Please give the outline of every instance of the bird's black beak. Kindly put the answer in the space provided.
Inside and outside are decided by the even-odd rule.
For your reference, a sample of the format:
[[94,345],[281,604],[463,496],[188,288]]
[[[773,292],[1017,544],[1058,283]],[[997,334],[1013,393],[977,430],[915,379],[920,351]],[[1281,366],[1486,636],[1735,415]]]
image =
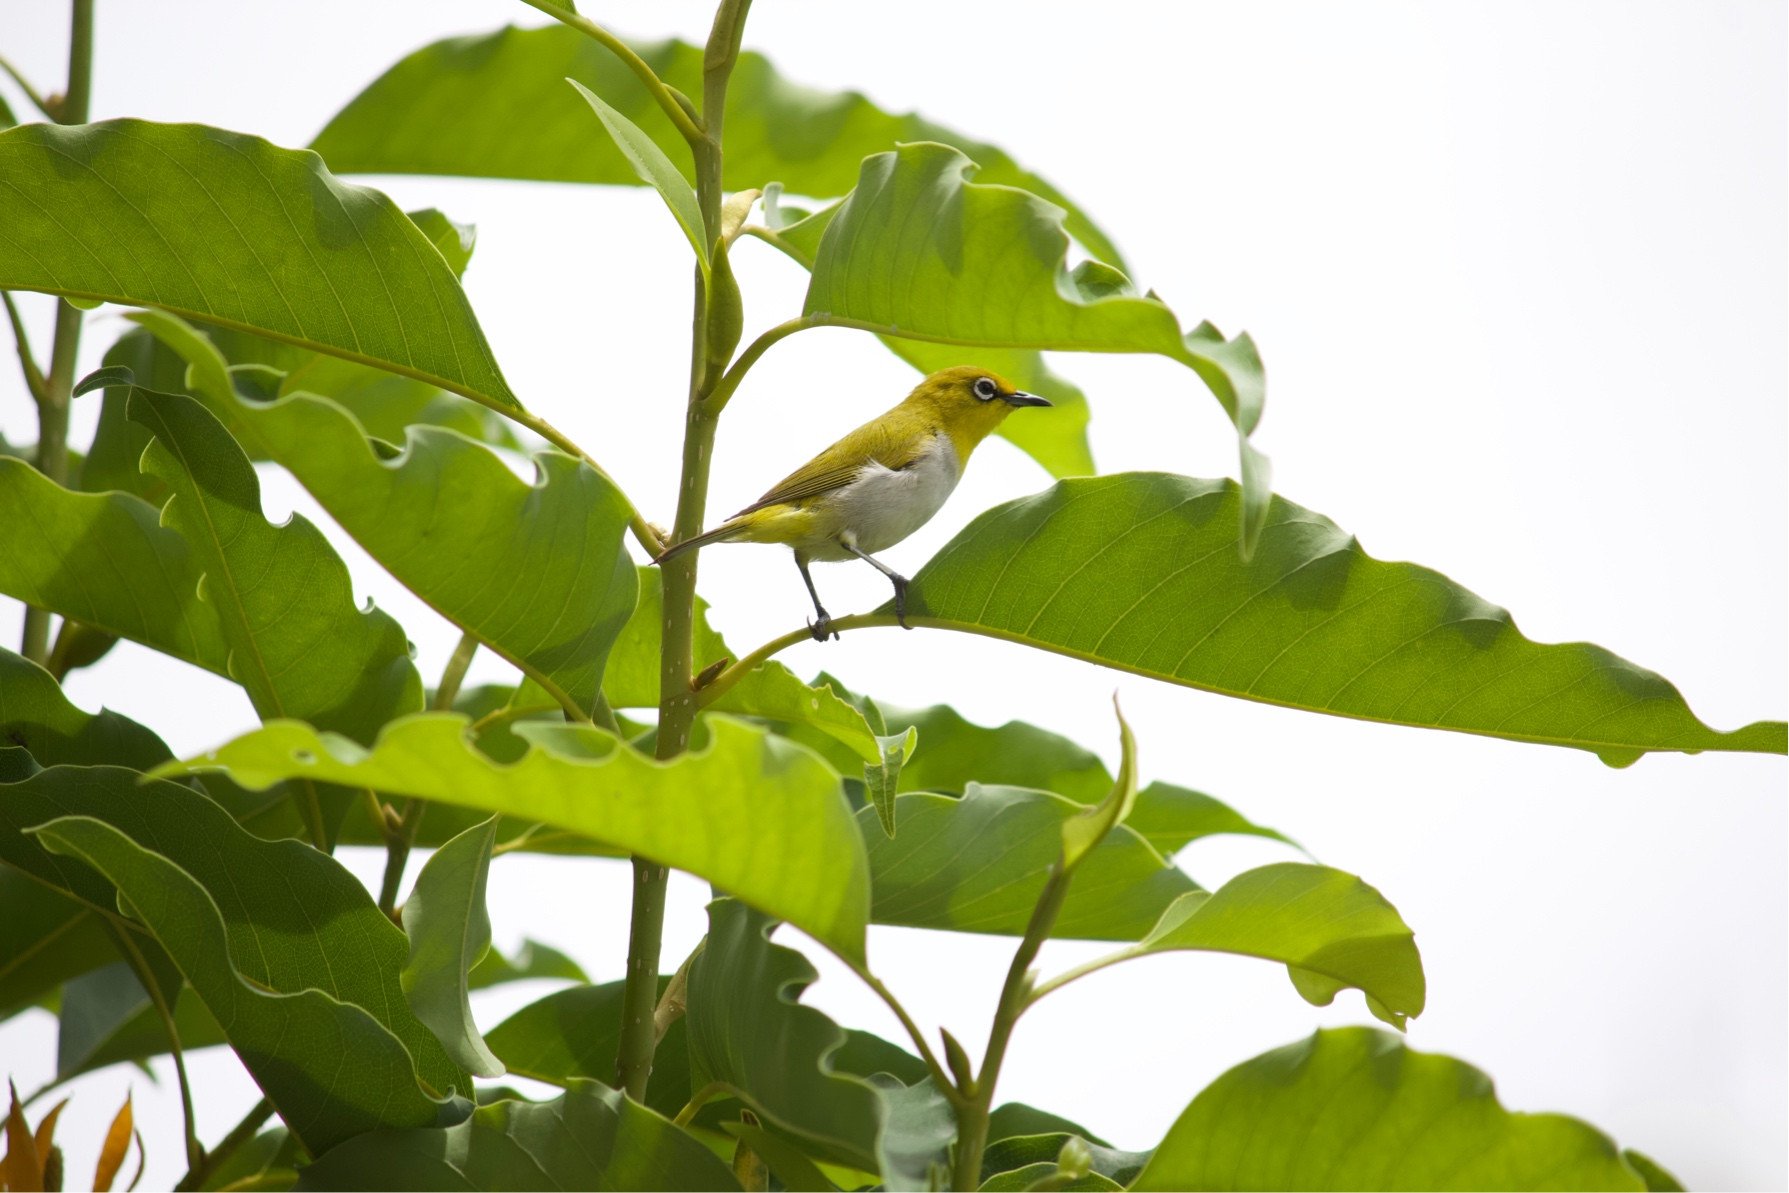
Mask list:
[[1049,400],[1040,396],[1021,391],[1013,391],[1013,392],[1001,395],[1004,401],[1013,407],[1049,407],[1053,405]]

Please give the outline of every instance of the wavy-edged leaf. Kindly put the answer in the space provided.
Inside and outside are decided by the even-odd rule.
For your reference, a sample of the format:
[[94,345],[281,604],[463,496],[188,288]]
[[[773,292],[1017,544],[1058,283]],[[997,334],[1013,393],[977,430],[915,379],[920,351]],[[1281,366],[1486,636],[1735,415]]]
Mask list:
[[397,982],[406,949],[400,932],[379,912],[357,880],[323,854],[293,842],[264,842],[239,829],[217,805],[174,783],[139,786],[137,773],[117,768],[57,767],[4,789],[0,811],[7,824],[0,841],[6,860],[64,887],[102,911],[123,906],[166,950],[286,1121],[310,1148],[321,1149],[364,1129],[433,1123],[449,1091],[470,1089],[470,1082],[405,1004]]
[[1226,1072],[1196,1097],[1171,1128],[1131,1188],[1142,1191],[1194,1189],[1273,1190],[1296,1188],[1350,1190],[1642,1190],[1646,1186],[1605,1134],[1579,1120],[1560,1115],[1510,1112],[1499,1103],[1489,1077],[1454,1057],[1410,1051],[1396,1035],[1368,1028],[1319,1030],[1308,1039],[1261,1055]]
[[199,597],[200,565],[182,535],[161,525],[159,509],[138,497],[120,492],[89,494],[65,490],[21,460],[0,457],[0,508],[8,512],[0,521],[0,593],[132,640],[228,678],[227,650],[215,609]]
[[286,467],[351,536],[401,582],[438,611],[587,715],[594,706],[610,643],[634,610],[636,571],[621,544],[631,510],[610,481],[579,461],[553,451],[534,456],[537,478],[533,485],[517,477],[493,451],[456,433],[436,427],[410,427],[397,454],[372,443],[352,416],[326,399],[296,393],[265,405],[235,400],[236,426],[243,439]]
[[[1008,418],[994,432],[1014,444],[1057,478],[1091,475],[1097,472],[1086,435],[1091,416],[1085,392],[1053,370],[1038,349],[978,345],[971,354],[957,346],[888,336],[877,336],[890,351],[924,375],[962,363],[970,355],[976,364],[1006,378],[1018,389],[1046,397],[1053,405],[1047,418]],[[807,269],[812,270],[821,235],[838,208],[838,204],[800,222],[774,230],[757,225],[748,226],[747,231],[775,247]],[[767,217],[775,222],[776,206],[767,194]]]
[[429,1027],[456,1062],[476,1076],[491,1078],[502,1076],[506,1069],[486,1045],[473,1018],[469,1002],[469,975],[491,947],[491,927],[484,897],[499,818],[494,816],[454,837],[431,854],[402,908],[402,924],[409,943],[409,958],[400,975],[403,991],[417,1017]]
[[[866,807],[857,813],[871,868],[874,922],[1008,935],[1022,935],[1050,870],[1062,853],[1062,825],[1088,811],[1086,806],[1046,792],[972,783],[961,799],[919,792],[898,796],[900,835],[890,840],[875,822],[875,810]],[[1141,938],[1177,898],[1200,889],[1126,826],[1119,826],[1095,847],[1079,868],[1051,935],[1058,937],[1135,941]]]
[[1196,892],[1179,897],[1141,941],[1096,965],[1176,950],[1212,951],[1255,957],[1286,964],[1300,995],[1316,1005],[1328,1005],[1343,988],[1361,989],[1373,1014],[1402,1030],[1406,1019],[1420,1015],[1425,1003],[1425,979],[1412,931],[1379,892],[1355,876],[1327,867],[1298,863],[1277,863],[1244,872],[1212,893]]
[[1650,751],[1734,750],[1783,754],[1789,749],[1783,721],[1760,722],[1723,734],[1699,722],[1671,683],[1592,644],[1537,644],[1518,632],[1509,614],[1428,568],[1373,559],[1327,518],[1275,497],[1258,550],[1249,562],[1236,557],[1235,529],[1240,497],[1236,484],[1149,472],[1061,482],[1040,494],[994,508],[973,521],[914,576],[907,603],[909,622],[990,635],[1204,690],[1317,712],[1590,750],[1617,766]]
[[1063,209],[1021,189],[968,181],[977,165],[956,149],[938,143],[915,143],[865,159],[858,184],[827,225],[819,242],[803,313],[811,323],[855,326],[882,334],[961,345],[1161,355],[1194,371],[1231,417],[1241,439],[1246,516],[1241,522],[1245,546],[1255,543],[1268,498],[1266,463],[1246,442],[1261,417],[1265,383],[1259,355],[1246,333],[1228,341],[1208,323],[1184,332],[1176,314],[1157,297],[1140,295],[1120,271],[1094,259],[1069,269]]
[[[572,28],[555,25],[529,30],[508,27],[489,34],[447,39],[419,49],[397,63],[339,112],[311,145],[335,170],[348,173],[443,174],[637,186],[639,177],[613,145],[590,135],[588,114],[561,81],[568,76],[584,84],[646,133],[676,163],[688,159],[685,143],[631,72],[606,49]],[[793,193],[821,197],[840,196],[852,188],[861,158],[907,141],[928,140],[957,145],[983,164],[986,180],[1025,187],[1068,210],[1069,230],[1097,256],[1119,262],[1112,243],[1077,206],[1039,177],[1024,170],[1002,151],[914,115],[886,113],[858,92],[824,92],[786,80],[760,52],[739,54],[728,87],[723,185],[732,192],[780,181]],[[702,47],[682,42],[635,40],[630,45],[665,82],[691,96],[702,94]]]
[[836,776],[821,759],[807,751],[726,717],[708,718],[709,743],[666,763],[649,758],[588,725],[524,724],[516,728],[534,747],[515,763],[498,763],[477,750],[466,733],[467,717],[433,712],[402,718],[387,725],[370,751],[297,722],[273,723],[188,762],[162,768],[165,773],[220,768],[251,789],[297,776],[518,816],[610,843],[664,865],[694,873],[802,929],[848,958],[862,960],[869,899],[869,869]]
[[639,181],[656,190],[683,231],[704,271],[709,269],[710,256],[705,225],[694,190],[686,177],[659,146],[628,118],[575,78],[566,78],[568,82],[588,104]]
[[314,153],[282,149],[256,137],[200,126],[116,120],[86,125],[27,125],[0,133],[0,169],[10,184],[0,195],[0,288],[38,290],[80,299],[159,307],[181,315],[244,330],[403,373],[495,407],[518,407],[453,272],[430,238],[383,194],[337,180]]
[[[842,773],[855,777],[863,764],[881,764],[882,749],[861,711],[823,682],[810,687],[779,662],[769,659],[746,674],[709,708],[718,711],[808,725],[850,750],[851,761],[839,763]],[[658,708],[659,699],[660,636],[662,623],[662,575],[656,567],[639,568],[639,600],[613,648],[603,680],[603,693],[614,708]],[[692,654],[697,671],[737,657],[707,622],[707,601],[696,599]]]
[[522,1190],[543,1188],[618,1190],[738,1189],[731,1171],[701,1143],[658,1114],[595,1082],[579,1082],[560,1098],[540,1104],[505,1100],[478,1109],[464,1122],[444,1129],[372,1132],[347,1141],[300,1170],[297,1188],[303,1190],[413,1189],[418,1190]]
[[186,540],[203,575],[201,593],[214,610],[229,653],[227,673],[244,687],[262,719],[293,716],[364,741],[388,719],[422,708],[422,688],[402,628],[385,613],[355,605],[348,570],[318,529],[298,514],[277,528],[261,514],[259,481],[247,458],[222,424],[193,398],[137,389],[129,400],[129,417],[150,429],[156,441],[144,454],[143,468],[166,484],[171,492],[161,520]]
[[834,1060],[847,1034],[823,1013],[798,1003],[802,992],[818,975],[802,954],[767,940],[774,921],[734,900],[722,899],[709,904],[709,933],[690,967],[685,1021],[692,1087],[718,1084],[743,1101],[772,1131],[797,1141],[811,1155],[879,1174],[889,1189],[926,1189],[930,1167],[955,1131],[947,1105],[943,1106],[944,1138],[936,1128],[943,1097],[928,1082],[911,1090],[897,1081],[879,1082],[841,1071]]
[[152,730],[106,708],[92,715],[70,703],[54,677],[38,665],[4,648],[0,648],[0,745],[21,747],[29,751],[40,768],[64,764],[111,764],[145,771],[173,757],[168,748]]

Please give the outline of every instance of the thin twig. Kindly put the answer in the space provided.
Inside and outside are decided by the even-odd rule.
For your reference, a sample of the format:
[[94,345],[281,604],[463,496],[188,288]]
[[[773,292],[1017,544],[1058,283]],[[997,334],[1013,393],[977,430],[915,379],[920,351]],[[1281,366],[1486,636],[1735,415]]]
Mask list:
[[6,291],[0,291],[0,298],[4,303],[14,336],[17,351],[27,388],[40,410],[47,398],[47,382],[32,353],[24,324],[12,294]]
[[0,71],[4,71],[10,77],[36,109],[48,120],[57,121],[59,117],[53,104],[34,87],[17,68],[4,57],[0,57]]
[[697,126],[672,90],[634,50],[614,34],[565,5],[548,0],[522,0],[526,4],[583,33],[614,53],[636,76],[685,140],[693,145],[705,137],[703,130]]

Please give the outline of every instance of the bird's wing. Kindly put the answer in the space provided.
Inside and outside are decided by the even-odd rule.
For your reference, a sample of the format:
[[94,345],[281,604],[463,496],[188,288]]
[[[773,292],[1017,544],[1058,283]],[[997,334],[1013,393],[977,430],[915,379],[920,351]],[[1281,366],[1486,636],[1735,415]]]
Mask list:
[[827,493],[850,484],[866,466],[873,463],[892,470],[908,467],[921,456],[930,442],[930,436],[904,434],[887,426],[882,418],[856,429],[809,461],[739,513],[743,515],[773,505],[793,502]]

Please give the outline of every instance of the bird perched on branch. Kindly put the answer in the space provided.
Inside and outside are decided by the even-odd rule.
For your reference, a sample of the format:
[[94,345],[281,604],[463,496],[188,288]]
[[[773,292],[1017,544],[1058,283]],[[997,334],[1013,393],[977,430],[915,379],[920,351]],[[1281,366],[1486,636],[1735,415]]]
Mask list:
[[660,563],[701,546],[723,541],[789,545],[817,613],[811,628],[816,641],[830,636],[831,619],[819,600],[808,564],[862,559],[884,574],[893,584],[896,616],[904,628],[907,579],[875,558],[874,553],[897,544],[930,520],[953,491],[974,448],[1018,406],[1051,406],[1048,400],[1019,390],[991,371],[960,365],[929,375],[896,407],[846,435],[722,525],[669,547],[652,562]]

